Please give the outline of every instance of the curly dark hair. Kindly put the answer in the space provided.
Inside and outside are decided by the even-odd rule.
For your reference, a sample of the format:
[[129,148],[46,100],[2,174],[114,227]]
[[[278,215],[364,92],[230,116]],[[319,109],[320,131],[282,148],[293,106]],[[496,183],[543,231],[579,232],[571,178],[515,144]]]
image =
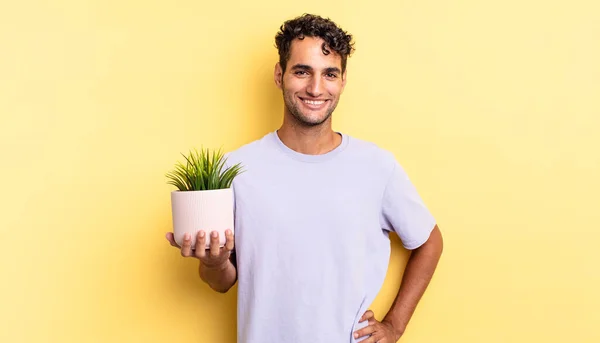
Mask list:
[[342,60],[342,72],[346,70],[347,58],[353,53],[354,49],[353,37],[328,18],[324,18],[320,16],[311,14],[303,14],[303,15],[287,21],[281,25],[280,30],[275,37],[275,43],[279,53],[279,61],[284,72],[285,72],[287,62],[290,56],[290,49],[291,43],[295,38],[302,39],[306,36],[311,37],[319,37],[325,41],[322,46],[323,53],[327,55],[332,50],[340,55]]

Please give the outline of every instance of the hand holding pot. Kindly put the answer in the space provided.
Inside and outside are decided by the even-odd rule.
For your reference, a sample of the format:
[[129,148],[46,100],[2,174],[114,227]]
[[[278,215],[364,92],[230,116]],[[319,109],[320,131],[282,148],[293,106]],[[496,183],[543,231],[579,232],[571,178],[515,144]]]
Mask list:
[[[194,244],[192,244],[192,237],[187,233],[185,234],[182,246],[180,246],[176,243],[172,232],[167,233],[166,237],[170,244],[175,247],[181,249],[181,255],[185,257],[194,257],[199,259],[206,267],[216,267],[224,264],[229,258],[234,248],[234,236],[232,230],[225,230],[226,241],[224,246],[220,248],[219,239],[219,233],[213,230],[209,239],[204,231],[199,231],[196,236],[196,240]],[[210,239],[210,247],[206,249],[206,240]]]

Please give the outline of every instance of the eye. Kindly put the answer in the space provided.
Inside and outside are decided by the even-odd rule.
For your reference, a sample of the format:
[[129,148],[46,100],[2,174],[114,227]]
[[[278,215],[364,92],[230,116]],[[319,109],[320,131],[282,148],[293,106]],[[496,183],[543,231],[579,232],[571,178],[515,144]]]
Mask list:
[[298,70],[300,71],[297,71],[293,74],[298,75],[305,75],[307,74],[306,71]]
[[337,78],[337,74],[333,73],[329,73],[325,75],[329,78]]

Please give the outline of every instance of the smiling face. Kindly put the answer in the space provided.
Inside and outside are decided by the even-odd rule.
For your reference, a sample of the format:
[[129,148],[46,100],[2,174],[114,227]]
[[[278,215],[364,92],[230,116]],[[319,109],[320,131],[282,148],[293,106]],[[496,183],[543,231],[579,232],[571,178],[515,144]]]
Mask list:
[[324,42],[321,38],[307,37],[302,40],[296,39],[291,43],[290,56],[284,73],[279,62],[275,69],[275,81],[277,85],[283,92],[285,107],[285,116],[296,121],[301,126],[315,126],[320,125],[328,121],[336,107],[346,82],[346,73],[341,71],[341,57],[329,48],[330,54],[324,55],[322,47]]

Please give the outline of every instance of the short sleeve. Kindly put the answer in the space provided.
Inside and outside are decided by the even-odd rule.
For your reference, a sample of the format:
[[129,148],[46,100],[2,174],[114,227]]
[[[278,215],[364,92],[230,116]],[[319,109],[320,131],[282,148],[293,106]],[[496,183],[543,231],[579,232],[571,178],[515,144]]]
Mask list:
[[404,247],[410,250],[417,248],[423,244],[428,238],[436,223],[434,218],[426,206],[406,173],[399,163],[395,162],[392,173],[387,182],[382,201],[380,219],[381,225],[384,230],[395,232],[401,240]]

